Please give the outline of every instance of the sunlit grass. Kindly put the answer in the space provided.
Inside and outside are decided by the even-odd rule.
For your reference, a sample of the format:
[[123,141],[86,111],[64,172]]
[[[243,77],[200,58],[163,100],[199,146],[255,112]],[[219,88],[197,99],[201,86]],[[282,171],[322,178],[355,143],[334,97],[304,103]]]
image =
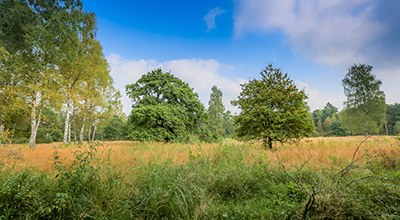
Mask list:
[[[177,143],[137,142],[126,141],[104,142],[104,147],[99,147],[98,153],[102,159],[107,158],[110,164],[116,167],[129,170],[137,166],[147,165],[156,162],[167,162],[171,164],[183,164],[188,163],[190,159],[210,158],[214,158],[216,154],[219,155],[218,160],[230,160],[230,156],[239,154],[248,165],[259,162],[261,160],[268,160],[271,166],[278,166],[281,164],[291,167],[301,166],[306,161],[309,168],[317,169],[321,168],[342,167],[349,163],[352,159],[354,153],[360,143],[364,142],[355,156],[361,160],[364,157],[366,152],[375,155],[382,153],[389,155],[399,153],[400,141],[392,137],[380,136],[374,136],[370,137],[366,140],[362,135],[358,137],[342,137],[312,138],[304,139],[299,142],[283,143],[285,144],[276,143],[274,150],[264,149],[261,142],[255,142],[243,143],[232,141],[225,143],[193,143],[189,144]],[[61,143],[53,143],[51,144],[38,144],[36,150],[30,150],[27,145],[11,145],[0,148],[0,165],[17,168],[31,167],[43,171],[54,169],[54,146],[61,145]],[[72,158],[72,153],[77,147],[73,144],[65,146],[58,150],[62,158],[66,162]],[[83,144],[84,149],[88,144]]]
[[[400,192],[398,187],[400,179],[398,169],[400,165],[400,140],[390,137],[377,136],[366,139],[362,137],[322,138],[311,138],[296,142],[275,145],[274,150],[264,149],[261,142],[239,142],[232,140],[214,144],[200,143],[166,143],[121,141],[79,146],[56,143],[38,145],[36,150],[29,150],[28,145],[11,145],[0,148],[0,215],[8,219],[78,219],[82,218],[95,219],[299,219],[310,197],[305,188],[324,191],[317,194],[314,208],[308,214],[311,219],[332,219],[336,218],[351,219],[395,219],[399,216]],[[339,179],[332,179],[336,173],[351,169],[342,174]],[[353,167],[348,167],[353,157],[357,160]]]

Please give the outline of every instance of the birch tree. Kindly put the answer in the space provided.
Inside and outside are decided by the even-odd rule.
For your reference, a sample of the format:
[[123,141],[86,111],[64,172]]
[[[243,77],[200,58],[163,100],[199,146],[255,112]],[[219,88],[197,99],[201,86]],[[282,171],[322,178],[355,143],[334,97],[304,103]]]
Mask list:
[[347,99],[344,103],[345,107],[344,122],[351,130],[356,131],[356,134],[364,133],[366,136],[370,133],[379,133],[379,125],[383,124],[386,116],[385,113],[386,109],[385,96],[384,92],[380,90],[382,83],[380,80],[376,79],[375,75],[371,73],[372,69],[372,66],[362,64],[358,65],[354,65],[349,68],[348,72],[342,82]]
[[70,138],[70,133],[71,127],[70,118],[73,102],[80,102],[79,93],[80,93],[79,86],[79,82],[84,82],[92,77],[92,71],[90,71],[91,62],[91,44],[94,40],[96,29],[95,15],[92,13],[83,12],[77,17],[79,18],[76,25],[76,29],[74,31],[77,44],[73,45],[66,44],[63,48],[67,56],[61,61],[59,67],[62,78],[63,85],[62,92],[64,96],[65,110],[65,123],[63,141],[65,143],[69,142]]
[[63,56],[62,45],[69,42],[70,44],[74,39],[70,27],[74,22],[75,12],[82,10],[82,3],[78,0],[43,1],[35,0],[2,0],[0,3],[0,42],[9,53],[22,61],[18,74],[22,74],[24,87],[23,95],[26,96],[26,104],[31,112],[31,134],[29,144],[30,149],[35,149],[36,145],[36,136],[38,127],[40,123],[42,110],[48,103],[57,104],[57,100],[61,100],[57,96],[59,75],[56,66]]

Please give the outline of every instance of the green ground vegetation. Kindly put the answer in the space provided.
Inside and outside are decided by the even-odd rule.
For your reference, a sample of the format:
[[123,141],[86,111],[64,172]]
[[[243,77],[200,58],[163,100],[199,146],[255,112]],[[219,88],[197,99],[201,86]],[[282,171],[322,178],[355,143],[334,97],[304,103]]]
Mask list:
[[[189,150],[189,158],[186,162],[178,164],[165,161],[161,162],[141,163],[139,157],[136,162],[137,166],[128,168],[114,165],[110,160],[111,150],[101,156],[96,150],[105,147],[98,143],[92,143],[89,148],[79,148],[74,151],[74,159],[69,163],[64,163],[58,149],[64,145],[54,146],[54,172],[44,172],[28,168],[21,170],[2,165],[0,172],[0,219],[7,219],[400,219],[400,191],[399,187],[400,173],[400,158],[391,156],[392,163],[386,163],[387,159],[365,153],[361,156],[367,163],[360,163],[358,156],[343,167],[328,169],[309,169],[304,163],[289,169],[283,162],[278,166],[272,166],[267,156],[255,158],[253,164],[245,161],[248,152],[255,147],[250,144],[220,144],[209,154],[196,154]],[[145,142],[133,144],[127,148],[148,147]]]

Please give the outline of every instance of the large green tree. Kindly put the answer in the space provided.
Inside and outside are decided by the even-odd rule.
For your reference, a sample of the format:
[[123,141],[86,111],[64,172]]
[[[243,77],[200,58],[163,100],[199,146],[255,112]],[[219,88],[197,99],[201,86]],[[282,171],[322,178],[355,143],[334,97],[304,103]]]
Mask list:
[[200,134],[200,124],[206,122],[208,118],[203,105],[199,100],[197,95],[189,85],[173,75],[169,72],[163,72],[160,68],[143,75],[136,83],[127,85],[126,88],[127,95],[133,100],[132,112],[128,119],[129,131],[128,138],[132,140],[149,141],[180,141],[187,140],[191,137]]
[[265,145],[271,148],[274,141],[278,141],[282,142],[292,138],[298,139],[309,136],[315,130],[306,100],[307,96],[304,91],[298,89],[294,83],[287,74],[283,74],[280,69],[276,69],[272,65],[268,65],[261,73],[261,80],[251,80],[247,83],[241,84],[242,90],[237,100],[232,101],[233,106],[238,106],[241,111],[239,115],[234,118],[235,123],[238,125],[237,134],[240,137],[244,137],[248,139],[263,139]]
[[375,134],[379,132],[379,126],[383,124],[385,120],[385,109],[386,111],[385,94],[380,89],[382,82],[376,78],[374,74],[372,74],[372,66],[362,64],[354,65],[349,68],[348,72],[342,82],[347,99],[344,103],[345,106],[344,123],[350,130],[354,134],[364,134],[366,135],[370,133]]

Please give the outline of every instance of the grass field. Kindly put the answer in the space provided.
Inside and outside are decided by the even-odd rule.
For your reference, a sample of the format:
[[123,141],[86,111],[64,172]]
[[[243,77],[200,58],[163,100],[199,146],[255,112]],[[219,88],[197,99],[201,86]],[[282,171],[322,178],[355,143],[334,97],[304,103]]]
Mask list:
[[27,145],[11,145],[0,148],[0,219],[206,219],[400,219],[400,141],[394,137],[373,136],[366,139],[362,137],[353,137],[311,138],[296,142],[276,145],[274,150],[265,150],[260,142],[242,143],[233,140],[212,144],[199,143],[191,144],[174,143],[106,142],[99,144],[84,145],[79,148],[75,145],[63,145],[59,143],[37,145],[37,150],[29,150]]

